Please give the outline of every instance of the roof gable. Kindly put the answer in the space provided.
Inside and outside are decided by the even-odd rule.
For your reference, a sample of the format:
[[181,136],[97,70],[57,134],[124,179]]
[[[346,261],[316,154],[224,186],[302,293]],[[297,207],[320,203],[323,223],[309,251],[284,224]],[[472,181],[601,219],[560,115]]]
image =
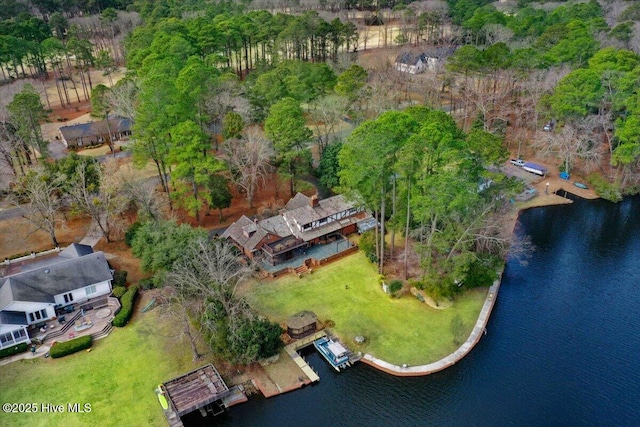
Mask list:
[[33,302],[46,302],[51,303],[55,301],[54,296],[112,279],[112,274],[103,252],[97,252],[77,258],[72,258],[58,263],[9,276],[0,282],[0,310],[14,301]]

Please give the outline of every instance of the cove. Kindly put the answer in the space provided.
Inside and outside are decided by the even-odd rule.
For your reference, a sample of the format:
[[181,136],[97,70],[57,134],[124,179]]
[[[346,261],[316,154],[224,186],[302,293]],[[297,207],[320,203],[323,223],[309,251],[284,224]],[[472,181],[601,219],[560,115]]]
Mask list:
[[514,260],[508,260],[499,294],[484,337],[468,356],[452,367],[427,377],[397,378],[361,364],[337,374],[317,354],[310,352],[305,356],[321,377],[319,384],[269,399],[252,396],[248,403],[231,408],[226,416],[215,419],[202,419],[197,411],[184,421],[186,426],[212,425],[233,426],[408,426],[416,425],[459,426],[623,426],[638,425],[640,418],[640,370],[638,366],[640,341],[640,198],[634,197],[617,204],[579,199],[569,205],[530,209],[521,214],[516,232],[530,237],[535,249],[525,266]]

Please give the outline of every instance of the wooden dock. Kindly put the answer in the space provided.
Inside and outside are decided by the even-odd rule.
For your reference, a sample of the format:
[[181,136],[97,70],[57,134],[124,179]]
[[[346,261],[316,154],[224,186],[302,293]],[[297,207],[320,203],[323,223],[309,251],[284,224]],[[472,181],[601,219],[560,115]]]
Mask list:
[[[196,410],[206,413],[206,410],[213,411],[214,415],[222,412],[225,407],[248,401],[245,394],[237,387],[228,388],[220,375],[213,365],[210,364],[175,378],[162,384],[168,403],[168,409],[163,411],[168,423],[172,427],[183,427],[181,417]],[[214,411],[217,407],[218,412]]]
[[309,336],[294,342],[286,346],[285,345],[285,350],[312,383],[320,380],[319,376],[307,363],[304,359],[297,351],[308,346],[312,345],[315,340],[326,336],[326,331],[319,331]]

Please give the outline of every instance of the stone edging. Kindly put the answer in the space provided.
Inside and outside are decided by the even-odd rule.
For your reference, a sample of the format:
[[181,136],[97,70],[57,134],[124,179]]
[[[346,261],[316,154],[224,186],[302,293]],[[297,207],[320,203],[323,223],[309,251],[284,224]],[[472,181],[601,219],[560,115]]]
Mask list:
[[398,366],[366,354],[362,357],[361,361],[375,368],[387,373],[397,376],[423,376],[438,372],[452,366],[466,356],[479,341],[485,331],[492,310],[501,284],[502,272],[500,272],[499,277],[489,289],[488,293],[473,330],[467,340],[454,352],[435,362],[429,364],[417,366]]

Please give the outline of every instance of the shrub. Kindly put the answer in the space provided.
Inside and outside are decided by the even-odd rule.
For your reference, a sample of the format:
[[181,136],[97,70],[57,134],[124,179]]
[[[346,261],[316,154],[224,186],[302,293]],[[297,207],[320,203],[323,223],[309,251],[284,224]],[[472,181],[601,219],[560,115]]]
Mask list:
[[363,233],[360,238],[358,243],[359,249],[363,251],[366,257],[373,263],[377,263],[378,259],[376,255],[376,247],[375,236],[373,231],[368,231]]
[[401,290],[403,286],[403,284],[401,280],[395,279],[396,280],[392,280],[389,285],[389,292],[393,295],[397,292]]
[[120,299],[125,293],[126,291],[127,290],[125,286],[117,286],[113,288],[112,293],[113,296]]
[[64,342],[60,342],[51,347],[50,354],[51,358],[58,358],[92,347],[92,337],[89,335],[80,337]]
[[125,270],[117,270],[119,271],[115,271],[113,278],[113,283],[114,287],[118,287],[125,286],[128,274],[129,273]]
[[133,246],[132,245],[133,240],[138,230],[142,225],[142,223],[136,221],[131,225],[125,233],[125,244],[129,247]]
[[138,283],[138,285],[141,289],[146,290],[151,289],[155,287],[155,282],[153,277],[149,277],[151,278],[147,278],[141,279]]
[[112,324],[117,327],[124,327],[128,322],[132,314],[135,300],[138,290],[138,286],[132,286],[123,295],[120,300],[121,304],[121,308],[114,318]]
[[595,192],[604,199],[613,202],[618,202],[622,200],[622,193],[620,188],[618,184],[614,183],[610,183],[607,179],[596,173],[588,175],[587,179],[594,188]]
[[28,343],[21,343],[14,346],[0,350],[0,359],[2,358],[11,356],[20,353],[25,352],[28,348]]

